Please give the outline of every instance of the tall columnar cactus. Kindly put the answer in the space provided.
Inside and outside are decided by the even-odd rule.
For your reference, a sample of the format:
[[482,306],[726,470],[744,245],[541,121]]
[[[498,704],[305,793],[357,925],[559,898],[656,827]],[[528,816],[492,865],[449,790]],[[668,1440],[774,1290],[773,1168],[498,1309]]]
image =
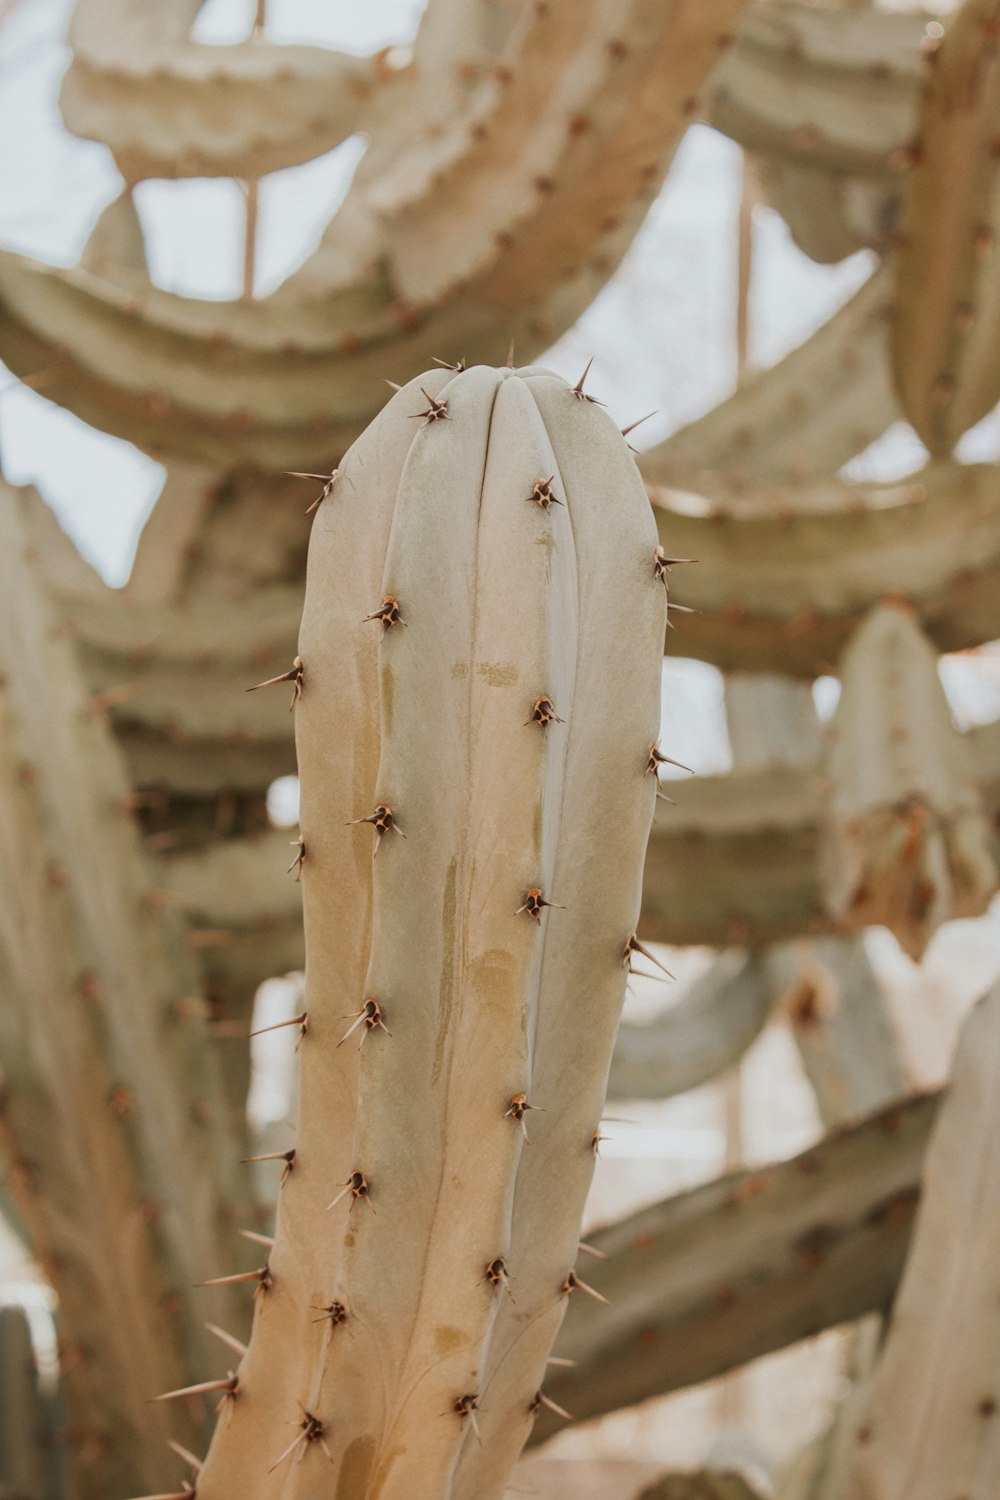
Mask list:
[[659,685],[667,599],[655,566],[656,528],[634,461],[612,421],[585,393],[546,371],[434,371],[401,391],[346,457],[332,492],[319,507],[311,544],[295,709],[302,792],[300,860],[307,941],[306,1011],[301,1021],[302,1102],[296,1149],[285,1163],[277,1233],[236,1400],[220,1424],[198,1483],[199,1500],[305,1495],[472,1500],[497,1496],[537,1414],[549,1350],[570,1295],[587,1295],[574,1269],[582,1207],[591,1175],[614,1033],[634,948],[642,862],[654,804]]

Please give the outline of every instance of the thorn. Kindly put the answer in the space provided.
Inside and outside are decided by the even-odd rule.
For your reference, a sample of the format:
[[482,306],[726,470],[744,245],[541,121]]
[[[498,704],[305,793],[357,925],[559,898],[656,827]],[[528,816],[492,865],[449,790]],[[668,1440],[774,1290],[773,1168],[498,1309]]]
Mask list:
[[566,910],[565,906],[550,902],[544,898],[540,888],[529,888],[526,892],[523,904],[515,911],[514,915],[526,913],[540,926],[540,914],[543,908],[550,907],[557,909]]
[[505,1112],[504,1118],[511,1117],[519,1123],[525,1142],[529,1141],[524,1118],[525,1113],[531,1110],[539,1112],[545,1112],[543,1108],[529,1104],[526,1095],[522,1093],[518,1093],[511,1098],[509,1106]]
[[529,1405],[529,1411],[534,1417],[543,1405],[557,1415],[568,1421],[574,1420],[570,1413],[545,1395],[542,1391],[537,1390]]
[[547,510],[554,504],[564,505],[563,501],[558,499],[552,492],[551,486],[555,478],[554,474],[545,479],[535,480],[530,496],[526,497],[526,503],[534,503],[540,508]]
[[373,857],[377,856],[384,834],[390,830],[396,832],[405,839],[405,835],[397,824],[391,807],[385,804],[378,804],[370,815],[351,821],[345,826],[355,826],[366,823],[372,824],[376,830],[376,838]]
[[376,997],[369,997],[359,1012],[345,1015],[345,1019],[353,1019],[353,1022],[337,1045],[338,1049],[359,1026],[364,1026],[359,1049],[363,1044],[368,1034],[376,1028],[381,1028],[388,1035],[392,1036],[385,1024],[380,1005]]
[[513,369],[515,366],[515,339],[512,337],[509,343],[506,361],[506,367]]
[[299,1434],[274,1463],[267,1472],[271,1473],[302,1444],[297,1460],[299,1462],[310,1444],[319,1443],[330,1462],[333,1463],[333,1456],[325,1439],[326,1427],[322,1421],[303,1407],[303,1419],[298,1425],[300,1429]]
[[195,1474],[199,1473],[203,1466],[203,1462],[181,1444],[173,1439],[167,1439],[167,1446],[185,1462],[190,1466]]
[[[252,1031],[249,1035],[252,1038],[294,1025],[300,1027],[300,1035],[296,1045],[296,1052],[307,1034],[308,1020],[307,1012],[303,1012],[299,1015]],[[290,873],[293,864],[286,873]]]
[[535,699],[529,719],[525,725],[537,724],[544,733],[551,723],[565,723],[563,719],[556,715],[551,698],[547,695],[541,695]]
[[363,618],[362,623],[373,621],[380,621],[383,626],[383,633],[386,634],[396,623],[407,627],[407,622],[401,618],[399,602],[396,597],[390,594],[385,596],[381,607]]
[[310,1321],[315,1323],[329,1321],[331,1329],[346,1324],[349,1320],[349,1313],[344,1303],[334,1300],[329,1304],[319,1307],[313,1307],[312,1310],[322,1313],[322,1317]]
[[610,1257],[604,1252],[584,1242],[579,1242],[578,1248],[580,1252],[601,1260],[607,1261]]
[[476,1417],[479,1401],[478,1394],[469,1394],[456,1399],[452,1409],[453,1413],[458,1415],[463,1425],[467,1418],[476,1434],[477,1440],[481,1442],[481,1436]]
[[295,656],[292,667],[288,672],[277,676],[249,687],[244,691],[251,692],[262,688],[287,682],[293,682],[293,691],[289,711],[293,710],[297,701],[302,697],[304,677],[304,664],[301,657]]
[[449,419],[448,405],[447,401],[437,401],[433,398],[421,386],[420,391],[428,402],[428,409],[420,413],[410,414],[412,419],[422,419],[422,426],[428,426],[439,420]]
[[295,870],[296,883],[300,883],[302,869],[306,856],[306,851],[304,838],[301,834],[296,840],[290,841],[290,846],[295,848],[299,851],[285,872],[287,874]]
[[608,1138],[601,1134],[599,1128],[593,1131],[590,1142],[590,1150],[596,1159],[599,1155],[599,1147],[600,1143]]
[[[620,429],[623,438],[627,438],[630,433],[634,431],[637,427],[658,414],[658,408],[643,417]],[[637,451],[629,444],[629,448],[634,452]]]
[[456,363],[450,363],[437,357],[433,357],[433,362],[444,368],[454,372],[459,373],[466,371],[468,367],[464,354]]
[[478,1284],[481,1285],[488,1282],[494,1288],[502,1285],[513,1303],[515,1302],[510,1286],[507,1265],[504,1257],[497,1257],[486,1265],[483,1276]]
[[240,1228],[237,1232],[240,1236],[247,1240],[261,1245],[266,1248],[271,1249],[274,1247],[275,1241],[274,1237],[265,1235],[253,1230],[244,1228]]
[[670,764],[693,775],[697,774],[690,767],[663,754],[659,748],[659,740],[650,745],[645,773],[658,776],[658,769],[661,764]]
[[358,1200],[364,1199],[375,1212],[369,1196],[370,1190],[368,1180],[362,1172],[354,1171],[343,1185],[341,1190],[327,1206],[328,1211],[336,1206],[349,1192],[352,1200],[349,1209],[350,1213]]
[[599,401],[594,397],[584,392],[583,387],[590,370],[593,363],[593,355],[576,385],[570,389],[570,394],[580,400],[600,405],[606,404]]
[[339,473],[339,469],[334,468],[329,475],[325,475],[295,471],[285,471],[287,477],[296,477],[314,480],[321,482],[323,486],[320,494],[309,506],[305,512],[306,517],[313,514],[324,500],[328,499],[333,492]]
[[546,1363],[556,1366],[569,1368],[576,1366],[577,1361],[567,1358],[552,1356],[548,1356]]
[[248,1346],[226,1330],[211,1322],[206,1322],[203,1326],[216,1337],[220,1339],[223,1343],[242,1358],[248,1353]]
[[273,1277],[268,1265],[266,1264],[259,1269],[206,1280],[195,1285],[201,1287],[247,1283],[255,1280],[258,1284],[253,1294],[254,1301],[258,1296],[264,1298],[273,1285]]
[[572,1269],[562,1284],[561,1293],[567,1296],[577,1289],[581,1290],[599,1302],[605,1305],[610,1305],[607,1299],[593,1288],[581,1280]]
[[403,388],[402,385],[387,378],[383,378],[385,384],[395,391],[398,392]]
[[196,1500],[196,1490],[185,1480],[183,1490],[141,1497],[137,1500]]
[[285,1165],[280,1177],[279,1188],[284,1186],[287,1179],[291,1174],[294,1168],[296,1157],[296,1150],[293,1148],[285,1152],[277,1152],[255,1155],[248,1158],[241,1159],[241,1164],[249,1164],[253,1163],[278,1160],[283,1161]]
[[220,1412],[227,1401],[235,1401],[239,1393],[239,1384],[238,1377],[230,1372],[226,1378],[211,1380],[161,1394],[153,1398],[153,1402],[160,1402],[219,1391],[223,1393],[215,1411]]
[[623,964],[630,974],[641,974],[641,972],[632,967],[631,960],[634,954],[639,953],[656,966],[672,980],[676,978],[656,956],[638,939],[635,930],[630,935],[624,947],[623,954]]

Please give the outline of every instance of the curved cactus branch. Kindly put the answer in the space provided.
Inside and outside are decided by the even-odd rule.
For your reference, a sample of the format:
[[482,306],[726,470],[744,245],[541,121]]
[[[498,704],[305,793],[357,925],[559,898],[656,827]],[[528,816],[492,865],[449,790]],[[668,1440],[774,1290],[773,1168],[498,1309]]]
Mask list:
[[767,482],[786,485],[832,474],[884,432],[900,413],[889,373],[887,316],[892,294],[892,268],[883,265],[818,331],[771,368],[751,375],[731,397],[639,457],[641,470],[652,485],[694,487],[711,495],[712,476],[725,475],[728,485]]
[[[0,507],[2,758],[0,821],[5,892],[0,911],[0,1053],[4,1059],[0,1138],[7,1164],[6,1188],[59,1295],[59,1327],[67,1348],[64,1383],[80,1495],[100,1497],[164,1477],[164,1464],[153,1440],[162,1428],[147,1402],[208,1359],[200,1321],[213,1307],[195,1308],[190,1288],[231,1239],[231,1216],[241,1213],[234,1160],[237,1149],[201,1015],[197,975],[178,923],[152,886],[130,815],[130,790],[99,702],[89,695],[47,600],[17,510]],[[216,1315],[226,1320],[228,1301],[216,1298]]]
[[[572,1304],[556,1347],[556,1356],[575,1360],[575,1366],[555,1369],[546,1383],[554,1398],[583,1420],[706,1380],[819,1331],[885,1306],[893,1297],[909,1241],[924,1152],[940,1096],[929,1095],[907,1101],[834,1135],[791,1161],[731,1175],[655,1205],[587,1237],[609,1259],[595,1262],[590,1279],[611,1304],[594,1318]],[[545,1441],[559,1426],[551,1416],[542,1414],[532,1440]]]
[[574,321],[621,259],[661,182],[689,119],[696,96],[743,1],[723,0],[709,9],[693,0],[664,9],[658,0],[631,0],[611,14],[601,0],[573,5],[525,9],[471,115],[428,143],[407,132],[399,157],[363,171],[314,256],[276,294],[254,303],[205,303],[152,289],[140,295],[78,270],[59,270],[14,255],[0,254],[0,355],[18,374],[46,370],[46,395],[97,426],[144,446],[219,463],[254,462],[271,469],[327,467],[378,409],[385,372],[404,379],[416,373],[431,350],[476,349],[478,357],[502,359],[513,334],[537,352]]

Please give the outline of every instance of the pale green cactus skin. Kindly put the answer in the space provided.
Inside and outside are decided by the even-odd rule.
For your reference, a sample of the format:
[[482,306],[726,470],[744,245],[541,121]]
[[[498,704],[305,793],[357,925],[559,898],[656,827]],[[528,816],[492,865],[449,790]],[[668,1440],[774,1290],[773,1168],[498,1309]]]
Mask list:
[[[654,571],[655,525],[634,461],[610,417],[548,372],[434,371],[400,392],[350,453],[314,524],[299,652],[305,667],[295,714],[301,780],[307,986],[300,1118],[294,1166],[281,1191],[272,1288],[261,1301],[234,1411],[220,1424],[197,1488],[201,1500],[279,1495],[482,1500],[498,1495],[533,1423],[532,1402],[564,1310],[626,974],[625,950],[639,915],[642,862],[656,790],[646,762],[656,737],[666,595]],[[323,1426],[269,1476],[303,1416],[298,1402]],[[370,996],[385,1024],[345,1035]],[[398,601],[398,623],[366,620],[390,594]],[[346,1328],[309,1309],[338,1302],[349,1311]],[[397,824],[380,831],[361,822],[384,803]],[[536,701],[545,695],[562,722],[532,723]],[[480,1443],[455,1403],[475,1395]],[[534,888],[560,908],[517,912]],[[442,419],[412,421],[432,400],[448,403]],[[552,504],[538,505],[532,490],[551,475]],[[360,1171],[369,1189],[358,1199],[344,1187]],[[485,1268],[501,1257],[505,1279],[490,1285]],[[518,1094],[532,1107],[522,1121],[512,1111]]]

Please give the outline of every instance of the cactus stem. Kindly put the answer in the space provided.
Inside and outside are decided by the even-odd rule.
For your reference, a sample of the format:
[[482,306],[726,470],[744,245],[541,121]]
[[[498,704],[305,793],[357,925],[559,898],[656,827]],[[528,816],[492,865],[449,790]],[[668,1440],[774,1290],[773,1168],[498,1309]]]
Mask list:
[[434,363],[446,369],[460,374],[468,369],[467,362],[464,354],[454,363],[450,363],[437,357],[432,357]]
[[541,695],[535,699],[529,719],[525,725],[536,724],[544,733],[551,723],[565,723],[563,719],[556,715],[551,698],[547,695]]
[[659,741],[655,741],[649,748],[646,770],[646,774],[658,776],[658,767],[663,764],[670,764],[693,775],[695,774],[692,768],[662,753],[659,748]]
[[427,393],[424,388],[420,387],[421,393],[428,402],[428,408],[424,411],[418,413],[410,414],[411,419],[422,419],[422,426],[428,426],[439,420],[449,419],[448,405],[447,401],[437,401]]
[[383,626],[383,631],[386,635],[393,625],[399,624],[406,627],[407,622],[401,618],[399,602],[396,597],[390,594],[385,596],[382,605],[375,611],[364,617],[362,623],[373,621],[380,621]]
[[302,1041],[307,1034],[308,1018],[306,1011],[298,1015],[280,1022],[269,1025],[255,1030],[250,1033],[251,1038],[293,1025],[300,1027],[300,1035],[296,1043],[296,1051],[298,1051]]
[[652,963],[671,979],[677,978],[652,953],[637,937],[633,930],[625,945],[623,955],[623,966],[627,967],[629,974],[641,974],[641,972],[632,967],[631,959],[634,954],[639,953]]
[[503,1257],[497,1257],[486,1265],[483,1276],[479,1284],[489,1283],[492,1288],[503,1285],[512,1303],[515,1302],[509,1283],[509,1274],[506,1262]]
[[608,1260],[609,1256],[604,1252],[584,1242],[580,1242],[578,1246],[579,1251],[600,1260]]
[[388,1035],[392,1036],[384,1022],[380,1005],[377,999],[369,997],[360,1011],[344,1016],[345,1019],[353,1019],[353,1023],[338,1043],[338,1049],[359,1026],[364,1027],[359,1045],[359,1051],[369,1033],[377,1028],[381,1028]]
[[[226,1330],[213,1322],[205,1322],[204,1327],[234,1352],[242,1358],[248,1353],[248,1346]],[[189,1458],[188,1462],[195,1462]]]
[[289,711],[293,710],[296,703],[302,696],[304,676],[304,664],[301,657],[295,656],[291,670],[287,672],[247,688],[246,692],[255,691],[268,686],[289,682],[293,683],[293,691]]
[[295,471],[285,471],[287,476],[320,481],[323,487],[320,494],[309,506],[304,513],[308,516],[314,514],[320,504],[332,494],[340,471],[335,467],[329,475],[325,475]]
[[583,1291],[597,1301],[605,1305],[610,1305],[608,1299],[580,1279],[574,1270],[570,1270],[561,1287],[561,1294],[567,1296],[578,1289]]
[[358,1201],[363,1199],[374,1212],[374,1208],[370,1199],[370,1186],[364,1173],[355,1170],[343,1185],[341,1190],[327,1206],[328,1211],[334,1207],[347,1195],[351,1194],[350,1213]]
[[566,910],[565,906],[546,900],[543,896],[540,888],[529,888],[525,893],[524,903],[515,911],[514,916],[527,913],[539,926],[541,922],[541,912],[543,908],[550,907],[554,909]]
[[285,1165],[280,1177],[279,1187],[283,1187],[287,1179],[291,1174],[294,1168],[296,1157],[296,1152],[294,1148],[287,1151],[261,1154],[241,1159],[241,1164],[248,1164],[269,1161],[283,1161]]
[[563,501],[559,500],[552,492],[551,486],[555,476],[554,474],[545,479],[539,479],[535,481],[530,495],[525,498],[527,503],[532,503],[545,510],[549,509],[552,504],[564,505]]
[[365,823],[372,824],[376,830],[376,839],[373,857],[377,856],[385,833],[389,831],[394,831],[405,838],[406,836],[396,823],[392,808],[385,804],[378,804],[371,814],[349,822],[346,826],[354,826]]
[[296,1462],[300,1462],[307,1448],[311,1445],[317,1443],[321,1446],[329,1462],[333,1464],[333,1456],[325,1439],[326,1426],[319,1418],[302,1407],[303,1415],[302,1421],[297,1424],[300,1430],[297,1436],[270,1468],[268,1472],[272,1473],[299,1447]]
[[580,400],[599,405],[604,405],[604,403],[599,401],[594,397],[584,391],[583,387],[590,370],[593,363],[593,355],[584,370],[579,380],[576,385],[570,388],[569,393],[574,397]]
[[195,1474],[199,1473],[203,1466],[202,1461],[181,1444],[173,1439],[167,1439],[167,1446],[178,1456],[189,1465]]
[[253,1294],[254,1301],[259,1296],[263,1298],[273,1285],[273,1277],[268,1265],[264,1266],[255,1270],[209,1279],[201,1283],[196,1283],[197,1287],[207,1287],[245,1283],[254,1281],[258,1283]]
[[236,1400],[239,1393],[239,1382],[237,1376],[229,1372],[226,1377],[199,1383],[165,1393],[152,1398],[156,1402],[160,1402],[219,1391],[222,1395],[215,1411],[220,1412],[225,1404]]
[[512,1117],[519,1124],[526,1144],[529,1140],[524,1117],[527,1111],[545,1112],[544,1108],[528,1103],[526,1095],[522,1093],[517,1093],[511,1098],[509,1108],[505,1111],[504,1118]]
[[301,879],[301,874],[306,855],[305,842],[301,834],[296,840],[290,841],[290,846],[296,848],[298,852],[285,873],[291,873],[294,869],[297,884]]
[[538,1389],[529,1404],[529,1411],[533,1416],[537,1414],[543,1405],[557,1415],[568,1421],[574,1420],[570,1413],[545,1395],[542,1391]]

